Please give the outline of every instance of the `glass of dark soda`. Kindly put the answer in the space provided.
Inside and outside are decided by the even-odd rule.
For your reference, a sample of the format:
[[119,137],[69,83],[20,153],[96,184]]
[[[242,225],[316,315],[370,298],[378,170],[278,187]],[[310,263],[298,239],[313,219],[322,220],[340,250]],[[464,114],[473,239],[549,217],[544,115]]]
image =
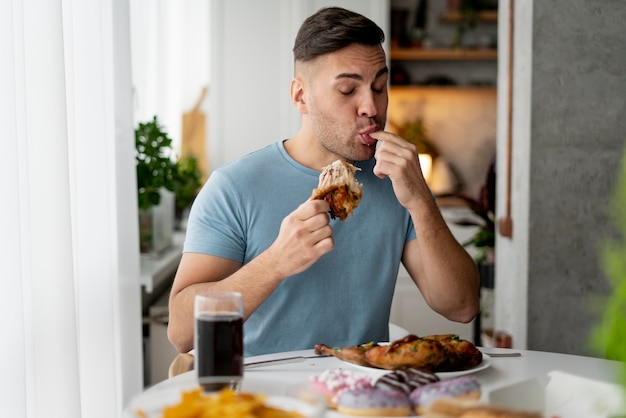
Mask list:
[[225,388],[238,389],[243,375],[243,307],[241,294],[237,292],[204,292],[195,296],[195,366],[199,383],[205,392],[214,392]]

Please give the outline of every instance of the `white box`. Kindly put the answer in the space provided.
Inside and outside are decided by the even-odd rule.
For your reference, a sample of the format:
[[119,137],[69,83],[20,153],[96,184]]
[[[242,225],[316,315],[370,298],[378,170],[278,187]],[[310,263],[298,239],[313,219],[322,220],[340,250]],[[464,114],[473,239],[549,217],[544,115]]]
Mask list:
[[548,373],[549,381],[545,388],[535,379],[526,380],[489,392],[487,399],[490,404],[531,411],[542,412],[545,417],[573,418],[597,418],[620,417],[626,416],[626,392],[621,386],[591,379],[559,371],[552,371]]

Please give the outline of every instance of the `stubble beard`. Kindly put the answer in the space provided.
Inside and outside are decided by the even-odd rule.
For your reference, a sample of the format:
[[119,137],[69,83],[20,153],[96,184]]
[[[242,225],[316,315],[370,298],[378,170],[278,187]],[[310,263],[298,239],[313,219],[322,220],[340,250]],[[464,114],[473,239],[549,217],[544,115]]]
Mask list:
[[313,130],[317,137],[321,146],[328,151],[349,161],[365,161],[373,158],[376,150],[376,145],[368,146],[362,142],[358,130],[362,129],[374,123],[381,129],[385,125],[385,120],[375,119],[370,119],[369,123],[363,126],[357,126],[355,130],[347,130],[339,122],[333,121],[320,113],[314,116]]

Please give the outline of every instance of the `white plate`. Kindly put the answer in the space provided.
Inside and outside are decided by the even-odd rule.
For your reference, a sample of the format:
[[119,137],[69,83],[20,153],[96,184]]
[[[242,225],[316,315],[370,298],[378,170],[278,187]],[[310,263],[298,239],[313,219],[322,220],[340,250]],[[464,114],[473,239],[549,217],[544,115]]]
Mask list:
[[[450,372],[439,372],[435,373],[441,380],[448,379],[464,375],[475,373],[491,366],[491,360],[489,356],[483,353],[482,358],[483,356],[482,362],[476,366],[470,369],[460,371]],[[362,366],[353,363],[345,362],[347,364],[359,370],[364,372],[372,377],[377,378],[381,377],[383,375],[391,372],[391,370],[381,369],[372,367]]]

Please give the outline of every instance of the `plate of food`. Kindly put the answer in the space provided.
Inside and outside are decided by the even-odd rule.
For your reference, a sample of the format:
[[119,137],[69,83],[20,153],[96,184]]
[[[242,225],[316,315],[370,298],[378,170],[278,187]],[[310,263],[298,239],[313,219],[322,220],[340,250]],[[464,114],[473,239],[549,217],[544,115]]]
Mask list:
[[295,397],[285,396],[270,396],[263,394],[244,392],[238,392],[228,389],[215,393],[203,393],[200,387],[197,387],[180,391],[164,393],[160,391],[156,392],[150,397],[143,397],[141,402],[134,402],[123,417],[144,418],[176,418],[183,416],[190,418],[239,418],[246,417],[281,418],[320,418],[324,416],[326,408],[325,404],[306,402]]
[[331,355],[372,376],[379,377],[391,371],[411,368],[435,373],[441,379],[445,379],[478,372],[489,367],[491,363],[489,357],[481,352],[474,344],[454,334],[431,335],[421,337],[411,334],[403,338],[395,341],[382,343],[372,342],[356,346],[338,347],[333,347],[320,343],[315,346],[315,353],[322,355]]

